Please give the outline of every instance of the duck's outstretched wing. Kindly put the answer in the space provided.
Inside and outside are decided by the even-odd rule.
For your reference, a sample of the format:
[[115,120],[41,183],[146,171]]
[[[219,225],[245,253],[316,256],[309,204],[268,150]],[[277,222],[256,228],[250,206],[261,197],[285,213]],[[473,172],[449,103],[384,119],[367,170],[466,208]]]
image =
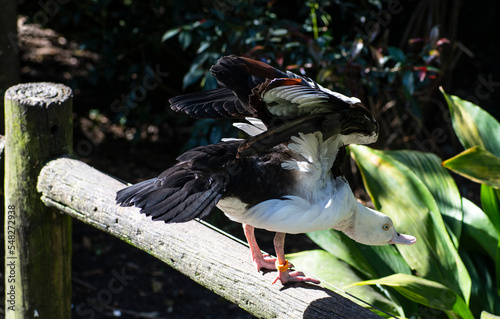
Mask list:
[[256,154],[286,141],[300,132],[306,134],[320,130],[325,138],[336,134],[349,135],[345,141],[350,143],[367,144],[376,141],[378,134],[378,125],[370,112],[364,107],[359,99],[345,96],[325,88],[308,78],[289,72],[283,72],[265,63],[243,57],[227,56],[220,59],[211,69],[221,88],[178,96],[170,100],[172,109],[183,112],[198,118],[224,118],[239,119],[250,117],[259,118],[269,130],[249,139],[240,147],[238,157],[244,157]]
[[258,113],[264,111],[255,109],[249,102],[249,97],[256,86],[265,82],[267,78],[287,77],[286,73],[274,68],[267,64],[262,62],[242,57],[232,56],[221,57],[216,64],[211,67],[211,73],[215,76],[220,87],[216,89],[184,94],[170,99],[171,108],[175,111],[183,112],[197,118],[212,118],[217,119],[224,118],[239,119],[247,117],[259,117]]
[[337,136],[342,139],[342,145],[353,144],[369,144],[375,142],[378,137],[378,124],[371,116],[367,110],[360,106],[355,105],[348,110],[341,110],[337,112],[322,113],[306,115],[290,121],[276,127],[270,128],[266,131],[245,140],[238,148],[238,157],[246,157],[254,155],[264,151],[276,145],[289,141],[293,136],[297,136],[301,133],[305,134],[317,132],[321,132],[324,139],[334,136]]
[[162,220],[169,223],[190,221],[195,218],[203,218],[211,211],[225,192],[231,176],[224,168],[227,163],[235,158],[238,142],[229,142],[199,147],[185,153],[178,157],[179,163],[165,171],[156,178],[150,179],[117,191],[116,202],[122,206],[135,206],[141,208],[141,213],[152,216],[153,220]]
[[242,103],[232,91],[226,88],[222,87],[213,90],[203,91],[185,94],[172,98],[169,100],[172,110],[179,112],[185,113],[194,118],[202,119],[206,118],[217,119],[242,119],[246,117],[252,117],[256,116],[251,108],[242,104]]

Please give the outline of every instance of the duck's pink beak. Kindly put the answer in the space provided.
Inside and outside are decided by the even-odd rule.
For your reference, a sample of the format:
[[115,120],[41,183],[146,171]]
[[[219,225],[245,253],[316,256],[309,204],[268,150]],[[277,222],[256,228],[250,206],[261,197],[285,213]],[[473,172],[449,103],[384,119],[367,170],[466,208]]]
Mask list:
[[396,234],[389,242],[389,244],[397,244],[410,245],[415,243],[417,239],[413,236],[404,234],[396,233]]

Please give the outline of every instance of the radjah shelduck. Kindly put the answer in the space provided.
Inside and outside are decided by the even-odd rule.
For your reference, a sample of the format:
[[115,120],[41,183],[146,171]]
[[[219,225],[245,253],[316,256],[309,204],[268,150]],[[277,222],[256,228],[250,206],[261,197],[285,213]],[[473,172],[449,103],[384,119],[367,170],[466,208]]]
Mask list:
[[[233,221],[241,223],[250,248],[251,258],[257,269],[277,269],[277,278],[273,281],[320,283],[316,279],[308,277],[301,272],[291,270],[284,254],[285,234],[304,233],[332,228],[343,232],[355,241],[368,245],[412,244],[416,241],[415,237],[398,233],[389,217],[358,202],[340,169],[345,157],[345,146],[349,144],[366,144],[375,142],[378,136],[378,124],[359,99],[345,96],[327,89],[309,79],[290,72],[283,72],[262,62],[242,57],[228,56],[220,59],[210,70],[221,86],[217,89],[178,96],[170,100],[172,109],[199,118],[227,118],[247,121],[234,124],[250,136],[245,140],[234,139],[192,149],[177,158],[178,163],[155,178],[124,188],[117,193],[116,202],[122,206],[137,206],[147,216],[170,223],[185,222],[208,215],[216,205]],[[254,227],[276,232],[274,242],[276,257],[263,256],[254,236]]]

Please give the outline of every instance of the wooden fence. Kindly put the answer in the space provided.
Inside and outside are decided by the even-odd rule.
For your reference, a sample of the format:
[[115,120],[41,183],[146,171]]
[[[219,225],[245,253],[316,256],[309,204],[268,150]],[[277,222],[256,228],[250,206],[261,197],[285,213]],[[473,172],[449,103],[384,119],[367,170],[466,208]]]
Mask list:
[[196,220],[180,224],[167,224],[152,221],[134,208],[118,207],[114,201],[116,191],[123,188],[125,184],[71,157],[72,141],[72,98],[70,89],[62,85],[50,83],[29,83],[11,87],[5,94],[6,135],[5,144],[5,275],[6,294],[5,303],[6,318],[71,318],[71,218],[75,218],[115,236],[152,255],[257,317],[268,318],[380,318],[353,302],[329,290],[316,285],[297,283],[284,287],[280,284],[271,285],[273,274],[259,275],[250,261],[248,247]]

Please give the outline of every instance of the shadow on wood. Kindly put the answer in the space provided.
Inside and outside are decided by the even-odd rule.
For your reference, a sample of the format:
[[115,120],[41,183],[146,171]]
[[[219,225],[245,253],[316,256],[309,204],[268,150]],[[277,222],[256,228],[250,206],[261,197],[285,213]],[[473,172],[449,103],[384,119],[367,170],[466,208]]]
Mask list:
[[276,318],[379,318],[378,316],[347,299],[319,286],[306,284],[295,284],[284,287],[280,284],[270,285],[275,275],[271,273],[263,275],[256,271],[250,260],[248,248],[225,235],[195,220],[179,224],[167,224],[153,221],[140,213],[138,208],[120,207],[114,203],[116,191],[126,186],[117,180],[94,169],[82,162],[67,158],[60,158],[50,162],[42,169],[38,181],[38,191],[42,193],[42,201],[48,206],[54,207],[71,216],[113,235],[158,258],[197,282],[258,317]]

